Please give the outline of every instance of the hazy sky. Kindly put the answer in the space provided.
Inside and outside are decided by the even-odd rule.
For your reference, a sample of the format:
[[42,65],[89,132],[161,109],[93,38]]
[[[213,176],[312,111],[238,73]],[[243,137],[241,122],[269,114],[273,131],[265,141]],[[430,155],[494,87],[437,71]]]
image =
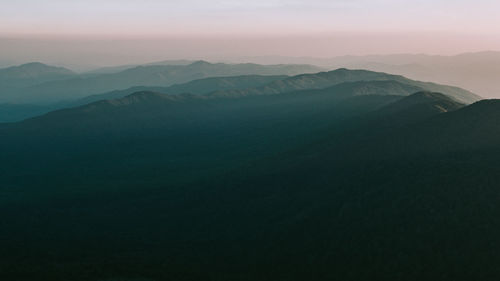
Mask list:
[[[347,54],[392,53],[420,53],[451,54],[468,51],[491,50],[500,50],[500,1],[496,0],[323,0],[206,0],[7,0],[0,0],[0,61],[17,61],[23,56],[42,59],[50,57],[51,49],[59,49],[63,46],[68,57],[77,52],[90,56],[90,52],[97,52],[115,48],[129,53],[132,59],[145,59],[191,57],[213,57],[255,55],[331,56]],[[141,55],[141,51],[148,52],[149,56]]]
[[361,0],[228,0],[55,0],[2,0],[0,12],[0,31],[5,34],[75,34],[136,36],[165,35],[187,36],[236,35],[255,35],[298,34],[349,31],[441,31],[498,33],[498,15],[500,11],[500,1],[495,0]]

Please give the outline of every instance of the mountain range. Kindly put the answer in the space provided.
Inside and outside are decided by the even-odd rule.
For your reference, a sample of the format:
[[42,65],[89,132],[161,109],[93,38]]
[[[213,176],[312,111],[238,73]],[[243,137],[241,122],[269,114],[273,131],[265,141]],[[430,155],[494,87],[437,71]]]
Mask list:
[[[488,98],[495,98],[499,86],[496,80],[496,74],[499,70],[497,66],[500,59],[500,52],[490,51],[467,53],[449,56],[414,54],[371,55],[359,56],[342,56],[329,58],[271,56],[238,58],[228,60],[227,64],[234,64],[240,62],[251,62],[264,65],[294,64],[305,68],[300,71],[284,71],[270,73],[274,75],[295,75],[308,72],[310,73],[337,68],[364,69],[381,72],[403,75],[409,78],[424,81],[430,81],[436,83],[454,85],[471,91]],[[132,64],[120,66],[102,68],[78,75],[82,77],[89,78],[94,76],[111,75],[138,67],[181,66],[186,66],[197,62],[188,60],[169,60],[142,64]],[[30,99],[16,99],[16,97],[23,97],[23,94],[15,95],[12,89],[5,91],[7,82],[0,79],[0,83],[3,87],[3,97],[8,95],[9,99],[2,98],[3,102],[30,102]],[[81,93],[85,95],[97,94],[108,91],[128,88],[134,86],[169,86],[164,84],[148,84],[140,83],[134,85],[120,86],[119,88],[105,89],[100,88],[95,92]],[[247,72],[243,74],[253,74],[268,75],[270,72]],[[226,73],[222,76],[233,76],[239,74],[233,73]],[[18,84],[24,87],[31,84]],[[43,80],[37,80],[36,84],[43,82]],[[184,81],[175,81],[176,84]],[[33,89],[25,92],[30,93]],[[12,81],[7,83],[16,83]],[[63,87],[55,85],[54,87]]]
[[[16,86],[3,88],[0,97],[0,102],[8,103],[34,103],[45,104],[68,100],[73,100],[94,94],[137,86],[168,86],[178,83],[183,83],[198,79],[210,77],[249,75],[294,75],[302,73],[309,73],[321,71],[321,68],[307,65],[267,65],[245,64],[224,64],[220,63],[214,64],[203,61],[198,61],[187,65],[154,65],[138,66],[114,73],[90,74],[73,75],[67,79],[58,79],[45,80],[40,83],[16,83],[16,77],[10,78],[17,69],[22,69],[26,72],[31,71],[48,71],[45,77],[51,77],[52,67],[39,64],[29,64],[0,70],[9,74],[4,75],[5,79],[2,84]],[[40,70],[38,66],[43,66]]]
[[[497,182],[500,172],[496,161],[500,155],[499,101],[481,99],[471,93],[458,88],[414,81],[402,77],[367,71],[340,69],[332,72],[276,78],[251,77],[261,86],[230,90],[242,79],[242,85],[250,81],[248,77],[201,80],[173,87],[171,92],[161,93],[144,90],[115,99],[102,100],[76,107],[63,109],[16,123],[0,124],[0,176],[2,180],[0,204],[3,213],[0,230],[0,278],[21,280],[103,280],[123,277],[150,280],[368,280],[458,280],[498,277],[499,247],[495,242],[500,232]],[[205,90],[200,85],[214,85]]]
[[140,66],[162,65],[187,65],[197,62],[194,60],[164,60],[166,61],[162,61],[142,64],[132,64],[113,66],[103,67],[99,68],[86,72],[86,74],[96,74],[115,73]]
[[[170,94],[176,94],[189,93],[197,95],[206,95],[214,97],[240,97],[250,95],[264,95],[285,93],[303,90],[321,90],[328,91],[330,87],[347,82],[370,81],[380,81],[381,83],[370,83],[365,90],[362,85],[355,84],[346,84],[345,87],[357,86],[356,92],[387,93],[390,86],[396,87],[391,92],[400,91],[400,94],[409,94],[421,90],[442,92],[449,95],[459,101],[467,104],[479,100],[480,97],[468,91],[455,87],[411,80],[401,76],[391,75],[384,73],[361,70],[338,69],[333,71],[310,74],[302,74],[294,76],[272,76],[252,75],[228,77],[214,77],[191,81],[183,84],[178,84],[167,87],[136,86],[123,90],[117,90],[70,101],[63,101],[47,105],[43,107],[30,105],[18,105],[8,104],[0,105],[0,109],[4,108],[5,112],[9,112],[8,116],[0,120],[4,122],[17,121],[58,109],[78,106],[101,100],[121,98],[138,91],[146,91]],[[382,82],[389,81],[388,85]],[[353,89],[345,89],[349,92]]]
[[500,173],[500,101],[484,99],[462,88],[412,80],[401,76],[364,70],[337,69],[332,71],[295,75],[251,75],[205,78],[164,87],[140,86],[76,100],[47,113],[20,121],[0,124],[0,214],[0,280],[354,280],[498,280],[500,217],[498,180]]
[[[265,57],[249,57],[240,59],[244,61],[251,61],[257,63],[296,63],[317,65],[321,67],[334,69],[337,68],[345,68],[364,69],[384,72],[402,75],[412,79],[427,81],[444,84],[455,85],[474,92],[482,96],[490,98],[498,98],[498,91],[500,85],[497,79],[497,73],[499,72],[500,52],[492,51],[466,53],[449,56],[418,54],[367,55],[365,56],[342,56],[330,58],[298,57],[300,58],[290,57],[269,56]],[[236,59],[233,61],[240,61]]]

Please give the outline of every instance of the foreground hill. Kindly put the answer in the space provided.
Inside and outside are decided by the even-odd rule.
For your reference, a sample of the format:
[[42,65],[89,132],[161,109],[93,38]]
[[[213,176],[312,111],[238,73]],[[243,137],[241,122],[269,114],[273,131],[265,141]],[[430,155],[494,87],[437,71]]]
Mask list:
[[[484,101],[459,109],[448,100],[436,100],[437,95],[419,94],[397,102],[400,106],[390,105],[379,110],[380,115],[405,116],[413,99],[429,99],[422,104],[452,112],[442,113],[435,111],[434,115],[412,120],[408,123],[381,127],[374,123],[359,133],[354,130],[341,134],[330,134],[320,141],[276,158],[256,173],[261,178],[245,177],[253,183],[244,186],[261,187],[262,199],[271,197],[286,206],[289,201],[277,199],[284,190],[295,200],[295,213],[290,220],[275,228],[274,241],[281,241],[266,249],[274,250],[268,260],[307,261],[306,257],[317,259],[311,270],[319,280],[331,279],[352,280],[413,280],[438,279],[443,280],[492,279],[499,275],[495,265],[500,260],[496,253],[500,225],[494,219],[500,212],[495,200],[499,194],[497,183],[500,170],[495,160],[500,154],[500,137],[494,133],[499,130],[497,101]],[[291,229],[298,235],[287,239]],[[292,266],[287,263],[278,265],[291,270]],[[264,190],[277,190],[274,197]],[[286,231],[280,231],[284,224],[291,228]],[[281,253],[293,248],[287,257]],[[304,279],[309,274],[297,271]],[[260,194],[254,190],[250,194]]]
[[[444,152],[459,150],[467,151],[471,149],[478,150],[483,150],[496,149],[500,141],[500,135],[498,130],[500,114],[498,110],[500,105],[499,100],[482,100],[472,105],[450,113],[451,114],[441,115],[415,127],[413,132],[409,133],[409,137],[415,136],[415,141],[421,141],[419,147],[419,151],[426,150],[428,154],[437,150]],[[418,136],[431,135],[434,137],[426,140]]]
[[0,278],[7,280],[112,280],[121,278],[155,280],[498,280],[500,224],[496,218],[500,215],[498,182],[500,171],[497,160],[500,155],[499,117],[500,105],[497,101],[481,101],[467,106],[448,95],[427,91],[418,86],[397,81],[378,80],[368,74],[374,81],[346,81],[316,89],[258,94],[243,92],[171,95],[152,92],[140,92],[118,99],[100,101],[79,107],[57,111],[18,123],[0,125],[1,224],[0,233]]

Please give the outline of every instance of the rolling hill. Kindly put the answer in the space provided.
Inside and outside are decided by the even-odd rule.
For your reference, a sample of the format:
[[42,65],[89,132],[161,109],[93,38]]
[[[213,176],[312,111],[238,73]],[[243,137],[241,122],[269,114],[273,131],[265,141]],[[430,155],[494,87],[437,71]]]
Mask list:
[[[444,93],[463,103],[470,103],[481,99],[477,95],[456,87],[416,81],[399,76],[376,72],[357,70],[338,69],[333,71],[313,74],[303,74],[291,77],[283,76],[272,76],[250,75],[227,77],[215,77],[196,80],[181,84],[176,84],[169,87],[150,87],[146,86],[132,87],[125,90],[117,90],[101,94],[88,96],[80,99],[46,105],[44,111],[37,110],[31,113],[24,111],[15,114],[20,119],[5,119],[0,121],[19,121],[23,118],[28,118],[57,109],[79,106],[99,100],[121,98],[138,91],[149,91],[170,94],[179,94],[183,93],[200,94],[215,97],[240,97],[250,95],[264,95],[286,93],[297,91],[321,90],[347,82],[354,82],[344,85],[345,89],[333,89],[337,91],[378,94],[395,93],[399,95],[407,95],[421,90],[440,92]],[[369,85],[354,83],[359,81],[373,81]],[[350,89],[350,87],[359,87],[356,89]],[[379,81],[377,85],[374,81]],[[33,105],[24,105],[28,107]],[[360,87],[368,87],[364,89]]]
[[107,93],[89,96],[69,103],[71,106],[82,105],[101,100],[121,98],[136,92],[147,91],[158,92],[168,94],[180,94],[184,93],[199,94],[204,94],[218,90],[225,90],[242,89],[252,87],[258,87],[269,83],[273,81],[280,80],[287,78],[289,76],[282,76],[245,75],[247,76],[217,77],[195,80],[182,84],[176,84],[169,87],[148,87],[146,86],[134,87],[123,90],[118,90]]
[[[182,93],[203,94],[219,97],[238,97],[250,95],[263,95],[287,93],[296,91],[307,90],[323,89],[343,83],[365,81],[381,81],[378,85],[372,83],[366,88],[348,89],[356,85],[356,83],[344,85],[346,93],[354,91],[361,95],[365,91],[375,94],[387,94],[387,89],[393,92],[398,91],[402,94],[410,94],[422,90],[435,91],[444,93],[463,103],[471,103],[480,100],[480,97],[468,91],[456,87],[411,80],[404,77],[384,73],[359,70],[338,69],[333,71],[313,74],[303,74],[291,77],[279,76],[269,76],[265,77],[253,76],[229,77],[202,79],[169,87],[134,87],[126,90],[107,93],[88,97],[78,101],[79,105],[88,101],[95,101],[101,99],[120,98],[138,91],[151,91],[169,94],[178,94]],[[356,87],[363,87],[362,83]],[[384,85],[383,81],[389,83]]]
[[268,65],[244,64],[213,64],[202,61],[198,61],[188,65],[158,65],[140,66],[114,73],[94,75],[81,75],[74,78],[60,81],[52,81],[20,89],[14,93],[7,92],[0,97],[0,101],[21,103],[50,103],[67,100],[72,100],[95,94],[99,94],[105,92],[114,90],[125,89],[135,86],[168,86],[178,83],[183,83],[202,78],[212,77],[250,75],[296,75],[302,73],[310,73],[322,70],[317,67],[305,65]]
[[500,233],[498,197],[500,142],[500,104],[495,99],[466,104],[451,95],[475,99],[468,92],[454,88],[444,95],[418,85],[442,86],[411,81],[376,73],[340,70],[336,72],[288,78],[249,90],[218,91],[202,94],[170,94],[142,91],[118,99],[98,101],[78,107],[60,110],[20,122],[0,125],[0,175],[2,179],[0,206],[3,214],[0,231],[0,275],[3,279],[94,280],[125,277],[158,280],[294,280],[456,280],[498,279],[499,247],[496,242]]
[[497,77],[500,70],[500,52],[496,51],[484,51],[480,52],[472,52],[448,56],[419,54],[400,54],[378,55],[354,56],[343,56],[328,58],[300,57],[302,58],[273,56],[263,57],[246,57],[244,61],[259,63],[280,63],[311,64],[326,68],[339,68],[364,69],[402,75],[409,78],[424,81],[430,81],[442,84],[454,85],[471,91],[487,98],[498,98],[497,92],[500,87]]
[[314,74],[307,74],[291,77],[283,80],[275,81],[267,85],[260,87],[241,90],[237,90],[217,91],[211,94],[219,96],[239,96],[252,95],[275,94],[308,89],[320,89],[346,82],[367,81],[394,81],[409,85],[430,91],[441,92],[452,97],[459,102],[470,103],[478,101],[480,97],[468,91],[452,86],[448,86],[425,82],[411,80],[401,76],[363,70],[358,70],[338,69],[333,71]]

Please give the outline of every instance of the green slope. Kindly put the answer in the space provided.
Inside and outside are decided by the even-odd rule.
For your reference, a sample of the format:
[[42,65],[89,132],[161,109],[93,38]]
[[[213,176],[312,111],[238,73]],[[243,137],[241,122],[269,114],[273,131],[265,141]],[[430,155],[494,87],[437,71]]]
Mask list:
[[[95,280],[115,278],[139,278],[159,280],[495,280],[498,276],[498,245],[500,209],[497,204],[500,148],[497,136],[500,105],[495,101],[483,101],[467,106],[439,93],[425,92],[409,94],[415,87],[392,81],[345,83],[325,90],[299,91],[276,95],[248,95],[236,98],[222,98],[211,95],[169,95],[147,92],[136,93],[118,100],[102,101],[77,108],[58,111],[20,123],[0,125],[2,162],[0,171],[3,181],[1,202],[2,216],[0,266],[5,279]],[[453,143],[446,151],[439,148],[441,143]]]

